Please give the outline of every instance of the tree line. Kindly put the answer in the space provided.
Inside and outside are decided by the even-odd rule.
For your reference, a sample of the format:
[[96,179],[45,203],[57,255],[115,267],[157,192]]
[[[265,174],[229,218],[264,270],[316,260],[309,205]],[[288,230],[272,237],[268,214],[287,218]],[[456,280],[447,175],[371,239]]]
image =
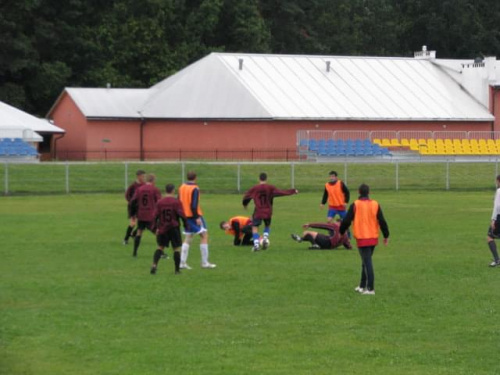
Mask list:
[[105,87],[108,82],[114,87],[147,88],[213,51],[265,53],[391,56],[410,56],[424,44],[437,52],[439,58],[472,58],[488,55],[500,56],[500,2],[495,0],[207,0],[0,0],[0,100],[35,114],[44,116],[64,87]]

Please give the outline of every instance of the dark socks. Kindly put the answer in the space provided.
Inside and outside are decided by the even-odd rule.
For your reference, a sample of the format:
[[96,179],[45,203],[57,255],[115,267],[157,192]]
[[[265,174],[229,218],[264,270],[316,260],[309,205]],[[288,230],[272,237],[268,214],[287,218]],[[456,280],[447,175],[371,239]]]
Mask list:
[[164,252],[160,249],[157,249],[154,254],[153,259],[153,263],[156,267],[161,257]]
[[137,234],[137,227],[135,230],[134,228],[131,234],[132,235],[130,236],[135,238]]
[[176,273],[180,272],[180,267],[181,255],[179,251],[174,251],[174,257],[175,271]]
[[134,247],[133,256],[137,256],[137,251],[139,247],[141,240],[141,236],[136,236],[134,240]]
[[130,237],[133,230],[133,227],[129,226],[128,226],[126,231],[126,235],[125,236],[124,241],[128,241],[128,240]]
[[499,258],[495,241],[491,241],[487,243],[489,244],[488,245],[490,250],[494,258],[494,260],[498,262],[499,260]]
[[312,235],[308,234],[307,234],[301,239],[304,241],[308,241],[312,244],[314,244],[314,239]]

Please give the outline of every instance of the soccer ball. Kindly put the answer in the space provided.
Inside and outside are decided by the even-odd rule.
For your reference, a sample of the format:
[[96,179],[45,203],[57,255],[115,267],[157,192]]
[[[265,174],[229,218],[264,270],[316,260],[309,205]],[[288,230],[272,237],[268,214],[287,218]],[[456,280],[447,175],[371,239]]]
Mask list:
[[261,249],[265,250],[266,249],[270,246],[270,242],[269,238],[264,237],[260,237],[260,238],[259,242]]

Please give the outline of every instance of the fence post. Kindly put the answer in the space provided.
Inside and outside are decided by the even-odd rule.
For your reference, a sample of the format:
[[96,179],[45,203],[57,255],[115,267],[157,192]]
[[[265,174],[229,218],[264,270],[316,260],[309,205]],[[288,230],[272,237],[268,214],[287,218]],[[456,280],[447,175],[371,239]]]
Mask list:
[[347,179],[348,181],[347,174],[347,161],[344,161],[344,181],[346,185],[348,184]]
[[496,158],[495,173],[495,179],[497,175],[498,177],[498,158]]
[[238,161],[237,168],[237,190],[239,194],[241,190],[241,166],[239,162]]
[[449,190],[450,189],[449,172],[449,160],[447,160],[446,165],[446,190]]
[[399,163],[397,159],[396,162],[396,191],[399,191]]
[[7,195],[8,195],[9,191],[9,180],[8,165],[8,161],[6,161],[5,164],[5,181],[4,194]]
[[295,189],[295,164],[293,161],[291,164],[291,185],[292,189]]
[[125,166],[124,170],[125,176],[124,180],[125,184],[125,191],[127,190],[128,186],[128,162],[125,162]]
[[65,168],[65,180],[66,190],[66,194],[69,194],[70,190],[69,181],[69,163],[70,162],[66,161]]
[[185,177],[185,164],[183,161],[181,164],[181,185],[184,181]]

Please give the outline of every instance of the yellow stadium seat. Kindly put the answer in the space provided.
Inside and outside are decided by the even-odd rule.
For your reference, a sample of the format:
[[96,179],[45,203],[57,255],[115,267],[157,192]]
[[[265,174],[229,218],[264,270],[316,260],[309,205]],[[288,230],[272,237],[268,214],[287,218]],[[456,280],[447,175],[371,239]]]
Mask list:
[[390,145],[396,147],[402,146],[401,145],[398,139],[393,138],[393,139],[390,140]]
[[409,147],[410,145],[410,141],[407,139],[401,139],[401,144],[402,146]]
[[487,145],[493,145],[493,146],[495,145],[495,141],[492,139],[488,139],[487,141]]
[[382,143],[380,139],[373,139],[372,143],[373,142],[375,144],[381,145],[381,143]]
[[419,145],[426,145],[426,140],[424,139],[419,139],[418,142]]
[[390,147],[391,145],[391,143],[389,139],[382,139],[381,145],[385,147]]

